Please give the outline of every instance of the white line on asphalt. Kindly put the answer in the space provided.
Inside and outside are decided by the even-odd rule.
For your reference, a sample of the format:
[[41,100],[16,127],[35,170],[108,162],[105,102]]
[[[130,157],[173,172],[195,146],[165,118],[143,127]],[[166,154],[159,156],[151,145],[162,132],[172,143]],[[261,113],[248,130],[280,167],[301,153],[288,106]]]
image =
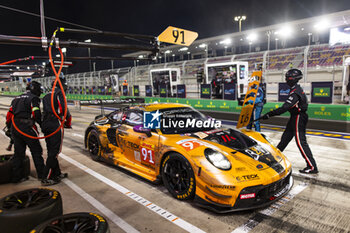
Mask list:
[[77,137],[84,138],[84,136],[80,134],[72,133],[72,135]]
[[[278,201],[271,204],[271,206],[258,212],[258,214],[262,214],[268,216],[272,215],[274,213],[281,207],[286,203],[292,199],[298,194],[304,190],[308,185],[307,183],[302,183],[297,186],[291,189],[289,193]],[[263,219],[260,217],[256,219],[255,220],[255,215],[244,224],[232,231],[232,233],[247,233],[257,226]]]
[[74,191],[87,201],[92,205],[106,217],[108,218],[114,223],[126,232],[135,233],[140,232],[134,228],[118,216],[105,206],[93,197],[87,193],[78,186],[68,179],[63,179],[62,181]]
[[132,192],[126,188],[113,181],[102,175],[89,168],[75,160],[61,153],[60,157],[89,174],[93,176],[106,184],[132,199],[142,205],[146,207],[150,210],[156,213],[172,223],[176,225],[189,232],[193,232],[204,233],[204,231],[191,224],[171,213],[154,204],[146,199]]

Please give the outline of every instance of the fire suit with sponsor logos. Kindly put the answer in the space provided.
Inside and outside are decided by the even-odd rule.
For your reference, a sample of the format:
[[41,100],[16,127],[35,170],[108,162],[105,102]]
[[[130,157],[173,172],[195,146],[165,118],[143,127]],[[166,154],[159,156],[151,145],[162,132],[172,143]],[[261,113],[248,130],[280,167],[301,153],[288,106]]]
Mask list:
[[[39,135],[35,122],[41,126],[41,122],[40,101],[39,97],[33,94],[29,91],[19,96],[15,97],[11,104],[7,117],[6,121],[7,123],[11,122],[13,116],[15,123],[19,130],[29,135],[36,137]],[[24,176],[24,167],[23,163],[25,158],[25,154],[26,146],[28,146],[31,152],[36,170],[38,178],[41,179],[43,174],[44,165],[44,161],[42,155],[42,148],[38,139],[33,139],[23,135],[14,128],[16,127],[12,127],[12,137],[14,141],[14,150],[13,167],[12,182],[19,182]]]
[[[57,157],[61,151],[63,136],[62,129],[55,134],[51,137],[45,138],[47,149],[48,156],[46,162],[46,166],[44,170],[44,179],[53,179],[59,177],[61,174],[59,163]],[[42,130],[44,135],[48,135],[55,131],[60,126],[61,122],[54,114],[52,110],[51,101],[51,91],[43,99],[43,117]],[[54,104],[54,108],[57,114],[63,119],[64,112],[66,107],[64,102],[64,98],[61,90],[56,87],[53,100]],[[71,127],[71,116],[67,108],[67,114],[65,123],[65,127]]]
[[287,111],[289,111],[291,115],[281,139],[280,143],[278,144],[277,148],[283,151],[287,146],[294,136],[299,149],[302,155],[306,162],[308,168],[312,170],[317,170],[316,162],[314,158],[307,142],[305,134],[306,132],[306,127],[308,120],[308,116],[306,112],[308,108],[308,103],[306,95],[300,85],[297,84],[290,88],[290,92],[288,98],[282,106],[268,113],[269,116],[281,115]]

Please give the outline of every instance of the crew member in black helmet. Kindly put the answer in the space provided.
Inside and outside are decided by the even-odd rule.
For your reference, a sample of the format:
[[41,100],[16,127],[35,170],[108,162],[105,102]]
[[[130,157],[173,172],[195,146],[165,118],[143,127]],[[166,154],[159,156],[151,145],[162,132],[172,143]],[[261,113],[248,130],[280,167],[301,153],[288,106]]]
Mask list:
[[[38,137],[39,134],[35,122],[41,126],[41,120],[40,101],[39,97],[42,93],[41,84],[35,81],[28,83],[25,93],[16,97],[12,102],[6,119],[11,122],[13,116],[15,124],[19,130],[31,136]],[[14,153],[13,162],[12,183],[18,183],[29,179],[24,174],[24,169],[23,165],[24,163],[26,146],[29,147],[33,158],[38,178],[41,179],[43,175],[44,161],[42,155],[42,148],[38,139],[33,139],[23,135],[12,126],[12,137],[14,141]]]
[[308,108],[308,103],[307,98],[302,88],[296,83],[301,79],[303,75],[301,71],[297,69],[290,69],[285,75],[286,79],[286,83],[290,86],[290,90],[288,98],[285,102],[281,107],[267,113],[261,119],[268,119],[268,118],[276,115],[280,115],[288,111],[290,112],[290,118],[283,134],[280,142],[277,147],[279,150],[283,151],[287,146],[294,136],[299,149],[302,155],[306,162],[306,167],[298,172],[309,174],[317,174],[318,172],[316,162],[313,156],[306,139],[305,133],[308,120],[307,110]]
[[[57,158],[61,150],[62,143],[63,137],[62,130],[60,130],[55,134],[45,139],[47,147],[47,152],[48,154],[46,162],[46,166],[44,170],[44,176],[41,182],[43,186],[53,185],[59,183],[61,179],[65,178],[69,175],[66,173],[61,173],[59,163]],[[63,119],[65,108],[66,108],[63,96],[63,94],[57,81],[56,87],[54,93],[54,108],[56,113],[61,117],[60,121],[53,112],[51,104],[51,96],[52,92],[47,93],[43,99],[43,117],[42,130],[45,136],[50,134],[54,132],[61,124],[61,120]],[[67,107],[67,112],[66,119],[64,123],[64,128],[71,128],[71,122],[72,118]],[[61,72],[60,78],[64,91],[68,90],[67,89],[67,83],[62,73]]]

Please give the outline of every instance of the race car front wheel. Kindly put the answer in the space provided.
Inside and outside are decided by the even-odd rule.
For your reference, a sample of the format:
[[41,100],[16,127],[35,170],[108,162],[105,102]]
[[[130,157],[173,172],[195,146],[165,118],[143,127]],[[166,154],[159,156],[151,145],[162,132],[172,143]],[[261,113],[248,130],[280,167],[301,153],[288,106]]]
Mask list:
[[181,200],[185,200],[192,199],[195,193],[195,178],[194,173],[190,164],[186,158],[180,154],[176,153],[169,153],[164,159],[162,163],[162,179],[164,184],[170,193],[176,198]]
[[109,228],[106,219],[99,215],[94,213],[70,213],[72,214],[67,214],[53,218],[41,224],[36,227],[30,232],[41,233],[55,233],[66,232],[85,233],[89,232],[90,233],[110,233]]
[[96,131],[97,130],[91,130],[88,135],[87,138],[87,146],[89,153],[93,160],[98,161],[100,160],[101,152],[101,145],[98,134]]

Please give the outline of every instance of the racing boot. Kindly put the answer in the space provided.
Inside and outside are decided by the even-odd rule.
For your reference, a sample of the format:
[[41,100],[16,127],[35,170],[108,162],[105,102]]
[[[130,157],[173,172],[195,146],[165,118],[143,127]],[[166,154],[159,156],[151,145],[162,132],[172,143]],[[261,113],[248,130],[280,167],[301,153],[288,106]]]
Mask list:
[[44,186],[49,186],[54,185],[60,183],[60,179],[54,178],[56,179],[42,179],[41,181],[41,185]]
[[306,167],[303,169],[298,171],[301,173],[306,174],[317,174],[318,172],[318,170],[316,169],[311,169],[310,167]]

